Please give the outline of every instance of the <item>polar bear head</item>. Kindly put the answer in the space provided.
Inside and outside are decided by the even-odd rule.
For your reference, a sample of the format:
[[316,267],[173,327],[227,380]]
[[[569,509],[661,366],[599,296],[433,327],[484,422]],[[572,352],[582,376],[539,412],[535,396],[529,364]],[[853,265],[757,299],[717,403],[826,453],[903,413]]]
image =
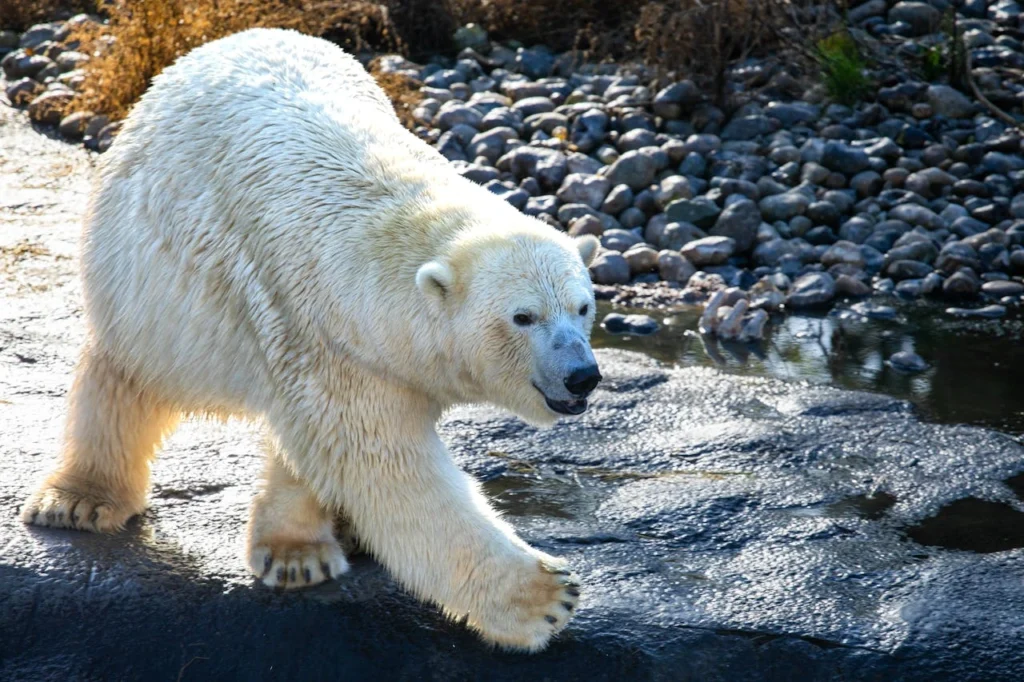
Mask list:
[[450,361],[458,368],[457,391],[464,400],[486,401],[509,409],[529,422],[541,426],[553,424],[561,415],[579,415],[587,409],[587,398],[601,378],[589,341],[595,313],[594,296],[587,268],[597,253],[599,242],[592,236],[573,238],[540,224],[520,230],[497,234],[472,234],[455,245],[447,256],[427,262],[417,271],[416,282],[448,329]]

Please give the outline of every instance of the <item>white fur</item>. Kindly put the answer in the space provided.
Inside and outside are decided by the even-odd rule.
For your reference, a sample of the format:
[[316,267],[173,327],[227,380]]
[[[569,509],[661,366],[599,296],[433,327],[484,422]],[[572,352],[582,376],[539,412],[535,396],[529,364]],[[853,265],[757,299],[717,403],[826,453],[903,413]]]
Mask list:
[[[202,46],[163,72],[132,113],[102,164],[86,223],[83,270],[91,336],[71,403],[72,421],[61,465],[25,509],[25,518],[41,524],[54,509],[72,511],[87,500],[104,510],[91,528],[112,529],[137,510],[140,475],[166,427],[132,440],[136,425],[165,412],[243,414],[265,418],[274,434],[265,489],[257,500],[250,526],[250,562],[258,575],[265,565],[311,567],[315,557],[327,557],[315,583],[347,568],[324,528],[329,514],[343,510],[361,541],[403,584],[499,645],[536,650],[569,621],[578,592],[560,561],[530,548],[494,513],[473,480],[455,466],[434,428],[443,411],[457,402],[486,401],[507,407],[536,424],[555,422],[537,387],[557,399],[567,364],[591,356],[588,342],[595,306],[586,265],[596,252],[595,239],[575,241],[529,217],[454,172],[438,153],[401,127],[385,96],[355,60],[327,42],[290,32],[256,29]],[[529,311],[537,323],[521,329],[511,322],[519,311]],[[102,390],[103,399],[86,406],[77,397]]]

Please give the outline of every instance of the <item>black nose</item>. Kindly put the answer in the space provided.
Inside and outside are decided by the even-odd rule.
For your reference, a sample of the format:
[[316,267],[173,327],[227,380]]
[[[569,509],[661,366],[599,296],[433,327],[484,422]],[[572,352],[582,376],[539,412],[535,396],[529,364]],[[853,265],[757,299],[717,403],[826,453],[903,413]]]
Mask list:
[[565,379],[564,383],[567,389],[573,394],[579,396],[585,396],[592,392],[597,385],[601,381],[602,377],[596,364],[592,364],[575,370]]

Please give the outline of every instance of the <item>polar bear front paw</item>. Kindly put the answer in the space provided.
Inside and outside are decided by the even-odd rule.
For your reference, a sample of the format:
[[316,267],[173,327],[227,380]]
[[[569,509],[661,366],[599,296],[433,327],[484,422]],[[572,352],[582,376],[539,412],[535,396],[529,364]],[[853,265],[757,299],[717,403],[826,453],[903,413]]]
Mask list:
[[250,550],[248,560],[251,572],[267,586],[286,589],[292,589],[312,586],[345,574],[349,569],[349,564],[342,549],[336,541],[332,539],[324,542],[272,542],[255,545]]
[[477,630],[485,640],[500,647],[534,652],[544,648],[555,634],[562,630],[574,615],[580,595],[580,584],[577,576],[565,567],[565,562],[546,555],[532,562],[531,570],[505,582],[502,587],[502,598],[476,613],[470,613],[466,623]]

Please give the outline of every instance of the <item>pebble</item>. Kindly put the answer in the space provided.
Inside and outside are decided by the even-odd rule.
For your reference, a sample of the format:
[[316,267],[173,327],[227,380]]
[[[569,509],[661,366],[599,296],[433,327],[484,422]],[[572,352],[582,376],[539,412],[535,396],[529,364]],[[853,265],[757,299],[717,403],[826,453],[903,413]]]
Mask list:
[[624,315],[616,313],[610,313],[603,319],[601,324],[609,333],[620,334],[651,335],[659,330],[659,324],[651,317],[641,314]]
[[888,362],[894,368],[905,372],[909,372],[913,373],[925,371],[929,368],[929,364],[918,354],[908,351],[899,351],[889,357]]
[[988,319],[1002,318],[1005,315],[1007,310],[1004,305],[992,304],[980,308],[970,309],[955,307],[947,308],[945,312],[950,315],[958,317],[989,318]]
[[716,265],[726,262],[736,249],[736,241],[726,236],[711,236],[686,243],[680,250],[681,255],[696,266]]
[[828,273],[808,273],[798,278],[793,284],[787,296],[787,305],[794,307],[810,307],[819,305],[829,302],[836,296],[836,282]]

